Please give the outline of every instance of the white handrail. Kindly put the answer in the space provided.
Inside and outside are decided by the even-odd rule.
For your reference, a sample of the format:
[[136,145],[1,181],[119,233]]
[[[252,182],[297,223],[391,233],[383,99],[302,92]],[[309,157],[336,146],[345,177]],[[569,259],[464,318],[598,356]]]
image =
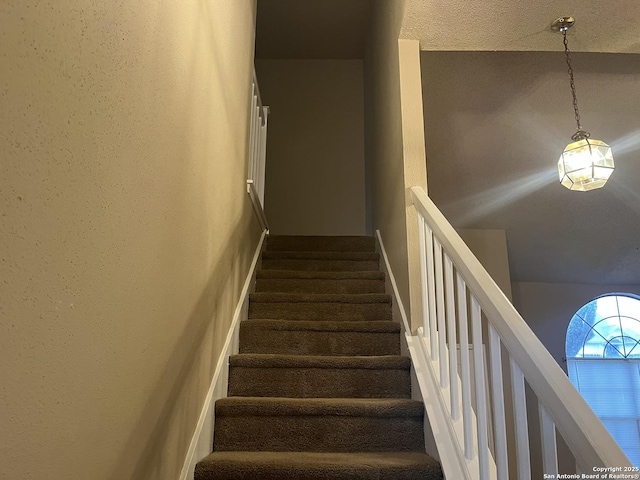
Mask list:
[[[445,405],[454,398],[445,379],[459,368],[441,353],[457,346],[451,344],[460,332],[459,341],[466,342],[467,312],[470,316],[474,347],[475,398],[474,413],[465,406],[469,393],[463,390],[469,387],[465,366],[461,365],[463,376],[461,398],[463,419],[451,418],[449,432],[460,432],[454,440],[460,450],[456,457],[466,459],[469,478],[508,478],[506,448],[515,448],[519,455],[518,479],[530,478],[526,406],[524,395],[524,379],[536,395],[541,408],[542,438],[546,472],[557,472],[557,464],[555,431],[560,433],[574,455],[579,471],[597,473],[601,467],[622,468],[632,466],[628,459],[549,353],[447,220],[420,187],[412,187],[411,194],[413,204],[418,213],[422,254],[422,298],[431,300],[422,308],[428,311],[420,320],[423,325],[419,330],[425,359],[431,367],[426,370],[437,374],[444,401],[438,403]],[[512,393],[520,434],[508,442],[504,442],[504,403],[500,350],[501,345],[505,348],[515,381]],[[453,291],[450,272],[447,267],[446,280],[442,278],[442,258],[447,263],[452,262],[456,272],[457,288]],[[491,376],[485,370],[481,350],[490,343]],[[487,445],[487,436],[495,439],[492,452],[478,450],[478,446]],[[484,338],[479,322],[482,315],[488,323],[488,338]],[[488,433],[485,418],[499,416],[488,423],[494,430]],[[438,323],[432,322],[434,297]],[[459,310],[467,308],[467,294],[470,299],[469,312]],[[459,413],[457,406],[445,413]],[[453,312],[454,297],[458,306],[457,312]],[[474,421],[473,429],[468,426],[470,416]],[[444,336],[445,320],[449,345]],[[475,451],[471,457],[468,450],[472,445]],[[485,391],[492,407],[485,401]],[[442,298],[448,298],[446,309]],[[438,355],[433,349],[437,342]],[[461,345],[461,350],[467,349],[468,345]],[[473,433],[477,438],[466,438]]]
[[263,105],[258,84],[256,72],[254,67],[251,100],[250,123],[250,128],[247,183],[247,192],[251,198],[254,209],[263,230],[269,230],[264,211],[264,201],[266,153],[267,123],[268,123],[269,107]]

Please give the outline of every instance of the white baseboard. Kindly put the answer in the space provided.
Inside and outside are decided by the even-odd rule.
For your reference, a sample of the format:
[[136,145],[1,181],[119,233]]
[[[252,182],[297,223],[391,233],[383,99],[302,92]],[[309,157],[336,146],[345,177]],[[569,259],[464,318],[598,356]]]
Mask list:
[[221,353],[218,359],[212,380],[202,409],[181,471],[180,480],[193,480],[195,464],[211,452],[213,443],[214,405],[216,400],[227,396],[228,366],[229,356],[238,353],[239,331],[240,321],[247,318],[248,312],[248,302],[250,290],[255,278],[255,274],[267,231],[263,231],[257,247],[246,279]]
[[381,230],[376,230],[376,236],[378,243],[378,245],[384,261],[383,267],[386,274],[387,281],[390,285],[393,292],[394,304],[397,308],[397,311],[401,318],[404,329],[403,335],[407,333],[411,334],[410,324],[402,301],[400,296],[395,278],[393,274],[385,248],[380,231]]

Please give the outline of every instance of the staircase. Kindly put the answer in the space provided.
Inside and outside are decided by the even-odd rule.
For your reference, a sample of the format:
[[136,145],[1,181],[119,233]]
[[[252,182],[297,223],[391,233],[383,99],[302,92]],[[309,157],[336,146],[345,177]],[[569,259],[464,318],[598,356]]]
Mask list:
[[270,479],[430,480],[443,478],[440,464],[425,453],[423,426],[424,404],[411,400],[410,359],[400,355],[400,325],[392,321],[390,296],[385,294],[385,283],[373,237],[300,237],[270,236],[262,258],[262,268],[257,273],[256,292],[250,296],[249,318],[240,325],[240,354],[230,357],[228,397],[217,401],[215,408],[214,452],[196,465],[195,480]]

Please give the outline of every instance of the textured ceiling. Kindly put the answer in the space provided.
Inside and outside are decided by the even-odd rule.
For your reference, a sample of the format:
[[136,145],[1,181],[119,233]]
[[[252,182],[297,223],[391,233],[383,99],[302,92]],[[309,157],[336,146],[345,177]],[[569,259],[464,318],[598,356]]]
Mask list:
[[[562,49],[560,35],[550,31],[551,22],[559,16],[572,15],[577,23],[571,30],[571,48],[576,52],[640,53],[640,2],[636,0],[537,0],[534,5],[515,0],[404,0],[405,10],[401,36],[420,40],[422,50],[437,51],[554,51]],[[259,0],[258,5],[256,54],[258,58],[362,58],[370,8],[377,3],[390,2],[398,0]]]
[[573,15],[577,23],[571,30],[573,38],[571,46],[574,51],[599,52],[640,53],[640,3],[636,0],[538,0],[532,3],[515,0],[406,0],[405,13],[401,36],[420,40],[422,50],[457,51],[461,50],[484,51],[556,51],[562,47],[557,33],[552,34],[549,27],[556,17]]
[[[514,0],[406,0],[401,37],[420,39],[422,51],[429,193],[456,227],[505,229],[507,233],[512,279],[516,281],[617,284],[640,284],[640,4],[637,0],[583,1],[538,0],[533,6]],[[259,0],[256,48],[258,58],[363,58],[370,6],[394,0]],[[556,160],[575,129],[561,36],[549,28],[554,18],[572,14],[577,23],[569,32],[570,46],[574,54],[578,95],[584,126],[597,138],[607,141],[614,149],[617,170],[605,189],[584,193],[567,191],[557,183]]]

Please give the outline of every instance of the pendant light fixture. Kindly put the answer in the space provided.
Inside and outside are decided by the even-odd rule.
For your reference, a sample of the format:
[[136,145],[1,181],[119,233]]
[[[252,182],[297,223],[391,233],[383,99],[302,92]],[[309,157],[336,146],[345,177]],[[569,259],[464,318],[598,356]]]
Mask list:
[[552,28],[563,34],[563,38],[565,57],[568,70],[577,130],[571,138],[572,142],[567,145],[559,159],[558,164],[560,183],[568,189],[578,191],[587,191],[603,187],[614,170],[614,162],[611,147],[602,141],[590,138],[590,133],[584,130],[581,124],[578,106],[573,72],[567,38],[567,31],[574,25],[575,21],[572,17],[561,17],[553,21]]

